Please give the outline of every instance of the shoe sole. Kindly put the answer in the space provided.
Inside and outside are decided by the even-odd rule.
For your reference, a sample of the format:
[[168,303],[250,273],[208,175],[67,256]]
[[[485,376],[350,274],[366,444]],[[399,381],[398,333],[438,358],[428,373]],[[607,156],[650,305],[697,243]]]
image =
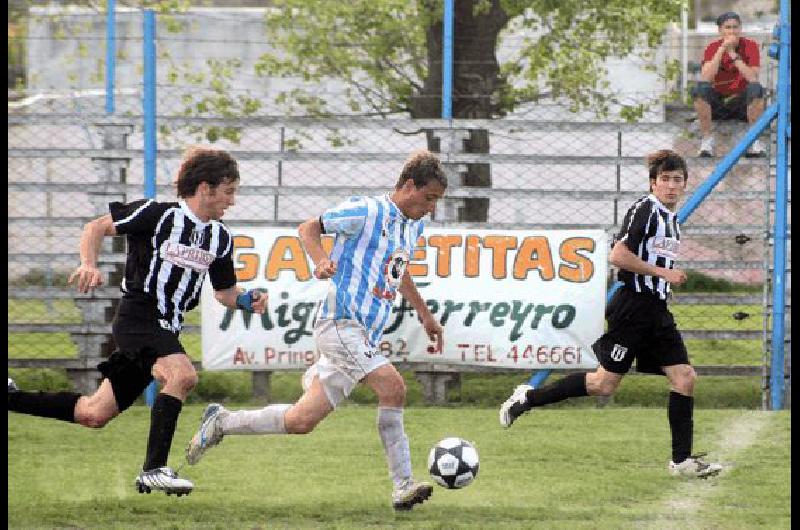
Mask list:
[[431,497],[433,488],[432,486],[424,486],[408,501],[393,504],[394,509],[398,511],[407,511],[412,510],[413,506],[417,504],[422,504],[426,500]]

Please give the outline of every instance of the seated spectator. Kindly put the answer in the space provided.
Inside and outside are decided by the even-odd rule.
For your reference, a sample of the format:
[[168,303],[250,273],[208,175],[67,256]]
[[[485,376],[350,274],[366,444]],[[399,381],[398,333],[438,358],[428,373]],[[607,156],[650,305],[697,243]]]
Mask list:
[[[741,36],[741,20],[738,14],[730,11],[719,16],[717,20],[720,38],[710,43],[705,49],[699,81],[693,93],[695,108],[697,112],[702,138],[698,156],[714,157],[715,142],[711,130],[711,120],[745,120],[752,125],[761,115],[764,109],[763,88],[758,80],[760,61],[758,44],[753,40]],[[762,142],[757,138],[748,149],[746,156],[762,156],[766,153]]]

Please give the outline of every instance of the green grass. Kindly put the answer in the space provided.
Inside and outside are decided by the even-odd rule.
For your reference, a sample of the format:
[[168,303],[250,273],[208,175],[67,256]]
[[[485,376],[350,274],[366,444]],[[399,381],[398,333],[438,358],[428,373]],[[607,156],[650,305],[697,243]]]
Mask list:
[[[410,440],[415,474],[423,478],[428,448],[443,436],[456,435],[474,441],[482,459],[477,481],[464,490],[448,491],[437,487],[431,500],[409,513],[394,514],[389,505],[390,488],[383,451],[375,428],[375,407],[344,406],[307,436],[229,436],[197,466],[181,471],[197,485],[192,495],[179,499],[161,494],[139,495],[132,484],[143,457],[150,411],[137,405],[102,430],[89,430],[73,425],[15,414],[8,415],[8,527],[13,528],[369,528],[659,528],[790,528],[790,413],[743,412],[738,410],[696,410],[695,450],[707,450],[731,470],[707,482],[692,482],[667,476],[666,467],[670,449],[668,427],[663,409],[541,409],[521,419],[507,432],[497,425],[496,408],[411,408],[406,411],[406,429]],[[733,454],[725,441],[733,424],[747,415],[758,415],[765,426],[753,444]],[[176,467],[201,411],[201,405],[188,405],[179,421],[170,463]],[[678,494],[699,501],[692,513],[674,513],[664,501]]]

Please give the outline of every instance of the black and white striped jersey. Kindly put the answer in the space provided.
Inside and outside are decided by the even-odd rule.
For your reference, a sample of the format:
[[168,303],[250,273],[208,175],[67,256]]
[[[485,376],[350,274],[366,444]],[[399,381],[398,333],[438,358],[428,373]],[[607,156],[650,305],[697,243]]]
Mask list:
[[127,236],[128,251],[124,278],[120,286],[125,298],[148,302],[162,326],[175,331],[180,331],[185,313],[197,306],[204,278],[208,271],[214,290],[222,290],[235,286],[236,279],[232,258],[232,237],[228,229],[219,221],[202,222],[184,202],[157,202],[153,200],[138,200],[128,203],[113,202],[108,205],[117,233]]
[[[651,193],[637,200],[627,212],[616,240],[624,242],[628,249],[644,261],[658,267],[672,269],[678,256],[680,242],[680,231],[676,213],[668,209]],[[662,300],[666,300],[671,290],[670,283],[661,278],[648,275],[637,274],[620,268],[617,278],[628,288],[637,292],[651,294]]]

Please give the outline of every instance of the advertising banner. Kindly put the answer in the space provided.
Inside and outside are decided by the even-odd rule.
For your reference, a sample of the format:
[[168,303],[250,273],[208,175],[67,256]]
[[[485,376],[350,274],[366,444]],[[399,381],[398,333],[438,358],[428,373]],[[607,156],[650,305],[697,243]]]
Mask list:
[[[444,328],[444,348],[438,352],[425,334],[414,309],[399,293],[378,349],[392,361],[477,365],[526,369],[557,369],[592,368],[598,365],[590,345],[603,333],[608,249],[604,230],[514,231],[427,228],[407,267],[428,307]],[[331,283],[313,278],[313,263],[304,251],[295,229],[232,227],[235,246],[233,258],[240,286],[269,291],[268,311],[262,315],[227,309],[216,301],[209,281],[205,282],[202,297],[202,348],[204,369],[280,370],[305,368],[316,360],[312,329],[315,312]],[[333,246],[333,237],[322,236],[327,251]]]

